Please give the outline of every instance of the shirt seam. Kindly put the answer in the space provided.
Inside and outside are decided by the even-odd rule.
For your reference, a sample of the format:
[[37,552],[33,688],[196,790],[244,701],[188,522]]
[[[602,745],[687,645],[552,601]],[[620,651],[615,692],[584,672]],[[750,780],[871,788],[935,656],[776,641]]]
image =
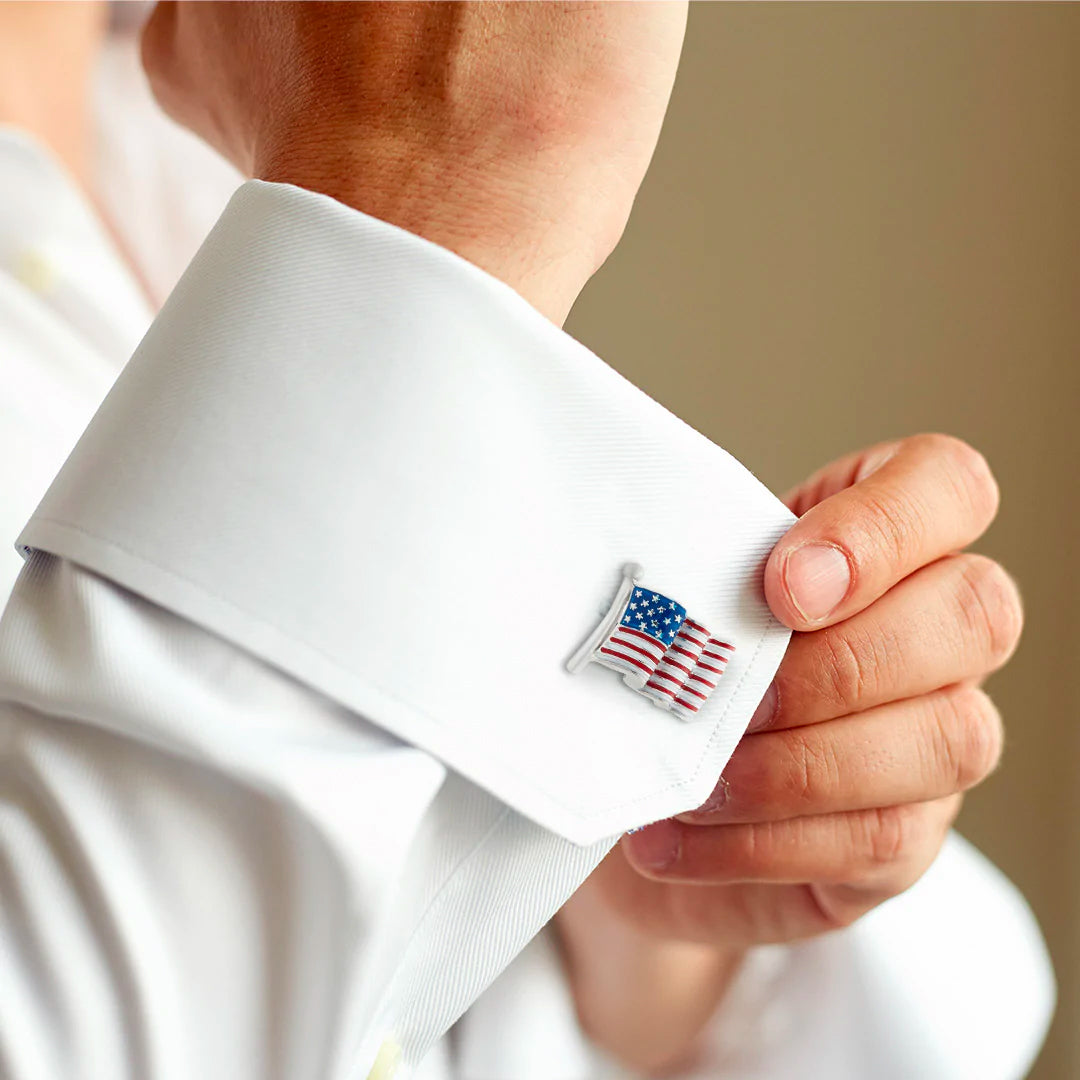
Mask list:
[[[389,1012],[387,1004],[391,997],[400,973],[417,948],[417,941],[425,932],[435,910],[441,903],[448,889],[487,846],[495,835],[504,828],[508,817],[516,811],[503,803],[495,819],[484,832],[462,856],[452,866],[418,917],[407,939],[403,944],[392,966],[393,974],[388,980],[371,1013],[370,1031],[378,1031],[387,1026],[382,1020]],[[358,1046],[353,1052],[354,1056],[362,1052],[362,1046]]]

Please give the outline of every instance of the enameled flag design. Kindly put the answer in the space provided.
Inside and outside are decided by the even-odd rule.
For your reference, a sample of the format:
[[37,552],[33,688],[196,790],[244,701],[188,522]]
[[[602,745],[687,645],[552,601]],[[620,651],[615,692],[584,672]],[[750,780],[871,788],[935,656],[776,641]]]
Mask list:
[[623,673],[626,684],[687,721],[695,716],[716,687],[735,646],[712,635],[702,623],[688,616],[686,608],[668,596],[639,584],[640,567],[632,564],[625,569],[623,586],[604,622],[568,665],[571,671],[578,671],[591,660]]

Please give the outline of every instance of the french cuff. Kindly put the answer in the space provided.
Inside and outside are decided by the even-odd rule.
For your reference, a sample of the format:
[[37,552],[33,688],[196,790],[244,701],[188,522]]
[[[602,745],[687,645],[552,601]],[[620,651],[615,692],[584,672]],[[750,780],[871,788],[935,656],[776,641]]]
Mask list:
[[[793,518],[735,459],[668,412],[536,312],[508,287],[448,251],[329,199],[291,186],[252,181],[239,189],[21,535],[18,544],[69,559],[231,641],[436,757],[535,821],[579,845],[697,806],[709,793],[780,662],[789,634],[769,613],[760,587],[764,559]],[[604,644],[628,614],[636,587],[675,605],[724,658],[716,677],[688,662],[713,684],[680,713],[665,693],[648,693],[668,641],[657,627],[642,627],[647,675],[604,668]],[[642,568],[635,583],[622,576],[630,562]]]

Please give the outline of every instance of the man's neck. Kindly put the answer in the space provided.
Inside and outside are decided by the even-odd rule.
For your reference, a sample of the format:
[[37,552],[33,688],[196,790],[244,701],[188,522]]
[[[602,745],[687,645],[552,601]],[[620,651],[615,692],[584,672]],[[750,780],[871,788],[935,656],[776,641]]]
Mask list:
[[104,2],[35,2],[24,3],[0,2],[0,124],[16,125],[42,141],[60,158],[83,188],[88,188],[91,168],[91,123],[90,100],[94,64],[107,27],[107,8]]

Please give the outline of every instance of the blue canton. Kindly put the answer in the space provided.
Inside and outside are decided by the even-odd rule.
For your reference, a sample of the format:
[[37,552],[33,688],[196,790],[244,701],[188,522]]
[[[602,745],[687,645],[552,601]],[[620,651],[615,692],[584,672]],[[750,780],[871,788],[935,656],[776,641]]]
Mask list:
[[667,597],[644,588],[634,587],[622,617],[621,624],[647,634],[666,646],[672,642],[686,616],[686,608]]

